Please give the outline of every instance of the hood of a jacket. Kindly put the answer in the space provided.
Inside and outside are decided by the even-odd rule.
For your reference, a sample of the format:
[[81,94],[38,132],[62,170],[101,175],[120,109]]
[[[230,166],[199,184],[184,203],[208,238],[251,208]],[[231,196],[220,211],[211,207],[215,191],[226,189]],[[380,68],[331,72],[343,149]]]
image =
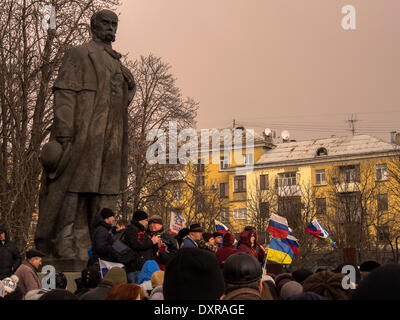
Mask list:
[[255,236],[255,243],[257,240],[257,235],[255,230],[244,230],[240,235],[240,244],[247,245],[245,246],[251,247],[251,244],[250,239],[252,234],[256,235]]

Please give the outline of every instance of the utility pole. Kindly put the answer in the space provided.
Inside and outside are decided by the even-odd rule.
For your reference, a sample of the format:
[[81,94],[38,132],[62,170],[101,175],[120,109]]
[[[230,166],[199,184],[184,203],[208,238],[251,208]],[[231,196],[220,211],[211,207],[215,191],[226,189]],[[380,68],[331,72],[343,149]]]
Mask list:
[[353,114],[352,114],[350,119],[347,120],[347,121],[350,125],[353,137],[355,134],[355,122],[359,121],[357,120],[355,115]]

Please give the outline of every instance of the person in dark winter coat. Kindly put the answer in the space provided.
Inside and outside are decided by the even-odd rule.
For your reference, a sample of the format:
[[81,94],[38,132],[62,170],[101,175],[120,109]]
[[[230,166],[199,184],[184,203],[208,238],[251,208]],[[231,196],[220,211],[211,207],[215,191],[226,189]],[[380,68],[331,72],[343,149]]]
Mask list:
[[5,227],[0,225],[0,280],[4,279],[4,278],[8,277],[14,273],[20,265],[22,261],[20,254],[17,247],[14,242],[10,241],[7,233]]
[[97,287],[84,294],[80,298],[80,300],[104,300],[108,292],[114,287],[119,284],[127,283],[127,276],[125,270],[117,267],[112,267],[107,273],[103,279],[98,285]]
[[165,268],[168,263],[176,254],[178,250],[177,242],[175,238],[172,234],[168,233],[164,232],[166,233],[161,234],[161,237],[160,242],[158,246],[158,251],[155,259],[159,266],[161,270],[165,271]]
[[141,210],[136,210],[132,217],[131,224],[126,228],[125,235],[125,239],[128,245],[137,255],[137,259],[130,264],[126,266],[127,275],[129,283],[138,283],[138,279],[139,275],[144,263],[148,260],[154,260],[154,245],[159,243],[160,239],[160,235],[154,235],[151,239],[147,232],[148,222],[148,214]]
[[242,252],[251,254],[252,255],[262,264],[264,263],[265,253],[265,252],[262,246],[257,243],[257,232],[253,229],[249,230],[247,230],[243,231],[240,235],[240,244],[238,247],[238,252]]
[[227,258],[233,254],[237,253],[237,251],[234,247],[233,242],[234,244],[234,239],[232,235],[230,233],[226,233],[223,238],[223,246],[217,249],[216,256],[221,267],[223,267],[223,263],[225,262]]
[[80,297],[87,292],[97,287],[101,280],[101,274],[98,267],[94,266],[92,266],[85,268],[81,273],[81,278],[75,279],[76,284],[77,286],[77,290],[73,293],[77,296]]
[[261,280],[262,278],[262,269],[258,261],[253,255],[245,253],[238,253],[230,256],[224,263],[223,272],[225,283],[225,293],[222,300],[262,300],[261,294],[262,288]]
[[100,213],[95,217],[93,225],[94,232],[93,233],[92,240],[93,256],[94,260],[100,259],[109,261],[113,261],[111,252],[112,246],[112,232],[113,224],[115,220],[114,214],[112,210],[107,208],[103,208]]
[[199,224],[196,223],[191,225],[189,230],[189,234],[183,241],[182,247],[180,248],[198,248],[198,243],[196,242],[202,239],[202,236],[203,230]]

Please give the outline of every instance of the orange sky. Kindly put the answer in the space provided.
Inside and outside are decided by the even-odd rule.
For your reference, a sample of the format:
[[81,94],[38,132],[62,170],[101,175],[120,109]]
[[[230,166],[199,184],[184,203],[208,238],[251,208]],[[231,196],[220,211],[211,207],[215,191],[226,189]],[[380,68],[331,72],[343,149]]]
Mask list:
[[[134,58],[152,53],[160,57],[170,65],[184,96],[190,96],[200,103],[196,128],[228,127],[232,125],[232,120],[260,132],[267,127],[279,131],[286,129],[290,131],[292,139],[300,140],[350,134],[346,120],[353,114],[357,116],[356,132],[370,134],[388,140],[389,132],[400,128],[400,13],[400,0],[149,0],[125,0],[119,9],[120,21],[115,49]],[[348,31],[342,29],[341,24],[342,17],[341,8],[349,4],[355,6],[357,29]]]

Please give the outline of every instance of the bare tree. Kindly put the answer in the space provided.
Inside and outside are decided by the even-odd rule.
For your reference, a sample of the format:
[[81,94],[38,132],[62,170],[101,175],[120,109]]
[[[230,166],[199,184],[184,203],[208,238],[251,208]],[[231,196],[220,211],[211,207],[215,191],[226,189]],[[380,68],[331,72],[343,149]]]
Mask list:
[[180,163],[164,164],[160,163],[152,164],[147,161],[146,156],[148,148],[157,141],[157,137],[147,142],[147,136],[150,130],[162,130],[166,137],[169,131],[169,121],[175,121],[177,125],[177,130],[194,127],[198,104],[192,98],[183,98],[180,90],[176,85],[176,80],[170,70],[172,68],[160,58],[151,54],[147,57],[142,56],[138,61],[126,61],[134,76],[137,87],[136,95],[131,105],[129,116],[129,171],[129,184],[123,195],[121,203],[121,214],[126,220],[137,208],[150,208],[154,201],[159,202],[160,193],[175,181],[174,174],[180,170]]
[[42,27],[47,25],[42,10],[49,2],[36,0],[2,0],[0,7],[0,103],[1,107],[0,126],[0,222],[5,224],[15,238],[20,249],[24,249],[28,238],[28,232],[33,213],[37,212],[37,205],[41,167],[39,156],[41,146],[48,137],[53,116],[52,111],[52,94],[51,89],[63,56],[69,47],[80,44],[89,39],[89,17],[100,8],[113,8],[120,4],[118,0],[78,0],[74,1],[52,0],[50,4],[55,10],[56,29]]

